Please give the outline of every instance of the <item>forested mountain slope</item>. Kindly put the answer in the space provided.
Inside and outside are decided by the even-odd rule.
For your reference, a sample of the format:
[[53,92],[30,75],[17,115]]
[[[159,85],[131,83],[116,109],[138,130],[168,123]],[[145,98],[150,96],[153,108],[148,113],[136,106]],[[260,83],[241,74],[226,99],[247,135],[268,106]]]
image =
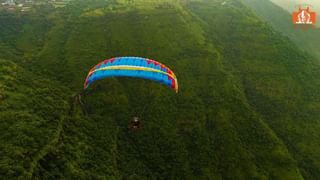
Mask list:
[[[265,179],[316,179],[320,177],[319,137],[320,77],[318,61],[304,52],[287,38],[274,30],[239,1],[202,0],[198,1],[103,1],[97,0],[89,1],[72,1],[66,8],[55,9],[47,6],[24,15],[17,12],[0,12],[0,29],[0,56],[1,60],[0,83],[0,127],[3,133],[0,137],[1,146],[0,177],[6,178],[85,179]],[[145,80],[128,78],[110,78],[96,82],[81,96],[83,107],[74,96],[81,92],[85,77],[91,67],[103,59],[118,56],[140,56],[155,59],[169,66],[177,74],[180,90],[178,94],[156,83]],[[134,133],[128,130],[128,122],[136,115],[144,122],[141,131]]]
[[[305,51],[310,54],[314,55],[320,62],[320,53],[319,49],[320,43],[320,28],[318,24],[316,28],[305,29],[293,26],[292,20],[291,13],[297,10],[293,1],[291,2],[287,2],[287,6],[292,7],[292,11],[289,12],[267,0],[242,0],[245,4],[251,8],[261,19],[269,23],[275,29],[280,32],[285,36],[289,37],[299,48]],[[316,8],[311,10],[320,14],[319,9]]]

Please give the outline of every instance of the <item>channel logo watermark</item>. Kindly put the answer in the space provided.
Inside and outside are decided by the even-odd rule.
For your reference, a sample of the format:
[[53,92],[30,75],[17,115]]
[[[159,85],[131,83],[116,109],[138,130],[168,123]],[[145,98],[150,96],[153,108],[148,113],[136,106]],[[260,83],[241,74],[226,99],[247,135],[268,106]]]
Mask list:
[[295,28],[300,28],[305,29],[316,28],[317,17],[317,13],[313,11],[312,10],[312,6],[310,5],[300,5],[296,6],[297,10],[296,11],[292,13],[292,23],[293,23]]

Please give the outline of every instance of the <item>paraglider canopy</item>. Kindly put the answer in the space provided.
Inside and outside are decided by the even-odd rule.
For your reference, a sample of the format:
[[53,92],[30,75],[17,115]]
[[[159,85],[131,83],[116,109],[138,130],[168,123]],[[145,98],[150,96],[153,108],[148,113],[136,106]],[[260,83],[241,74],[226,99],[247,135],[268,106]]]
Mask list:
[[178,82],[176,77],[174,73],[166,66],[154,60],[138,57],[117,57],[102,61],[91,69],[88,74],[84,84],[84,89],[87,89],[91,84],[97,80],[109,77],[118,77],[122,76],[129,77],[134,77],[147,79],[155,81],[165,85],[178,92]]

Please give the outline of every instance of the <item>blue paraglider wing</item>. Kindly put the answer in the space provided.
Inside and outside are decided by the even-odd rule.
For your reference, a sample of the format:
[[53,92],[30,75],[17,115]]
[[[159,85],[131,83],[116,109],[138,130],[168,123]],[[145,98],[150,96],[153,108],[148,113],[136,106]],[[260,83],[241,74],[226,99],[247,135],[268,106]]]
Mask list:
[[92,68],[88,74],[86,80],[84,84],[84,89],[88,88],[90,84],[91,84],[97,80],[109,77],[122,77],[120,76],[129,77],[134,77],[147,79],[155,81],[168,86],[178,92],[178,84],[177,79],[175,75],[169,68],[162,64],[154,60],[144,58],[136,57],[118,57],[116,58],[108,59],[101,62]]

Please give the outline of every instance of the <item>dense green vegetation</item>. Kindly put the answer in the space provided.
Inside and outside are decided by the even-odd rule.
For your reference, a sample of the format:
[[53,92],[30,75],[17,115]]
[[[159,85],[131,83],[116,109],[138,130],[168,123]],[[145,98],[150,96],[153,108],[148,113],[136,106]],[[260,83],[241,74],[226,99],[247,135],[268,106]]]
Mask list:
[[[319,49],[320,43],[320,29],[319,25],[314,28],[304,29],[306,28],[295,27],[292,22],[291,12],[296,11],[295,3],[292,1],[283,2],[283,6],[285,3],[287,7],[293,10],[288,12],[267,0],[242,0],[247,6],[251,7],[254,12],[260,17],[284,35],[290,38],[300,49],[305,51],[310,54],[314,55],[318,59],[320,59],[320,53]],[[319,15],[318,9],[311,9]],[[274,0],[280,4],[279,0]],[[318,18],[319,19],[320,15]]]
[[[320,81],[319,62],[261,20],[249,9],[239,1],[206,0],[196,1],[119,1],[81,0],[73,2],[64,8],[55,9],[51,7],[41,8],[23,15],[17,12],[0,11],[0,130],[0,179],[38,179],[256,179],[318,179],[320,175],[320,141],[320,111]],[[117,56],[139,56],[152,58],[162,62],[172,68],[178,77],[180,90],[178,94],[156,83],[145,80],[128,78],[110,78],[97,82],[82,95],[83,107],[74,96],[81,92],[84,79],[90,68],[102,59]],[[143,119],[143,129],[135,134],[128,129],[128,123],[135,115]]]

